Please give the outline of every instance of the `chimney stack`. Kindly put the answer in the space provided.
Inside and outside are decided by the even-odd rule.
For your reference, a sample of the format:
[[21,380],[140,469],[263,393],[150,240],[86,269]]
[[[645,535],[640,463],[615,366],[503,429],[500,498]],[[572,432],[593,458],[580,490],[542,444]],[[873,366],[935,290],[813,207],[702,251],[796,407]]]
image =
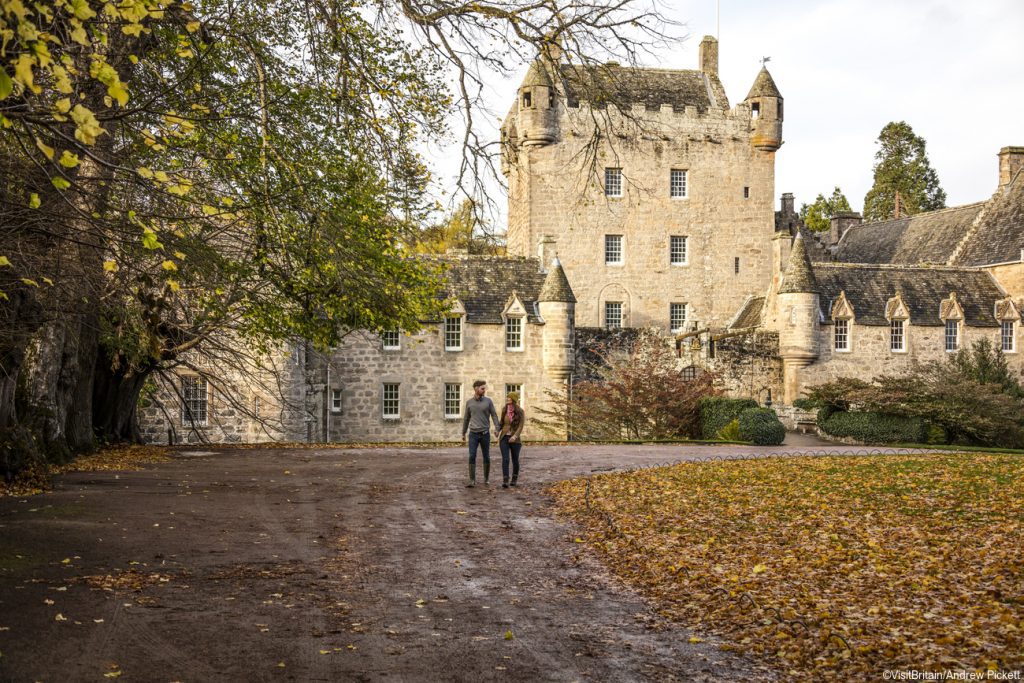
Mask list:
[[829,232],[829,244],[835,245],[850,228],[861,224],[863,219],[860,213],[849,211],[851,212],[837,212],[831,219],[831,224]]
[[998,155],[999,159],[999,182],[998,189],[1001,190],[1007,186],[1024,164],[1024,147],[1018,146],[1008,146],[1001,149]]
[[718,75],[718,40],[711,36],[704,36],[700,44],[699,53],[699,67],[702,72],[716,76]]

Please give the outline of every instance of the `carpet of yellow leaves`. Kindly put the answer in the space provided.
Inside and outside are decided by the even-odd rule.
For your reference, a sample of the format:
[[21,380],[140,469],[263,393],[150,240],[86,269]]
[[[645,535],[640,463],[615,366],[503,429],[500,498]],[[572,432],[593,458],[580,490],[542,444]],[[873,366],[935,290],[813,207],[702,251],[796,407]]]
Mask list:
[[56,474],[71,472],[112,471],[128,471],[141,469],[142,465],[170,461],[168,448],[163,446],[139,445],[119,445],[104,448],[88,455],[80,456],[68,463],[60,465],[49,465],[42,463],[35,463],[24,469],[10,482],[0,481],[0,496],[20,496],[35,495],[51,489],[51,477]]
[[842,679],[878,678],[888,669],[1024,670],[1024,456],[1004,454],[916,454],[860,457],[779,458],[678,465],[561,482],[550,489],[563,509],[583,525],[585,538],[620,577],[637,586],[668,616],[724,636],[728,648],[756,654],[775,662],[788,677]]

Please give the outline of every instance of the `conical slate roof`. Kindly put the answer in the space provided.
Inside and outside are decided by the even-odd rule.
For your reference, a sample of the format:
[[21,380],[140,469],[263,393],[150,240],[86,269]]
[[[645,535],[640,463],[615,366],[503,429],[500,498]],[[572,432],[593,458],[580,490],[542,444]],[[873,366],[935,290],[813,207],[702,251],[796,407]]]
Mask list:
[[788,264],[779,293],[818,293],[818,286],[805,246],[802,232],[798,231],[793,243]]
[[758,74],[752,87],[746,98],[748,100],[758,97],[772,97],[781,99],[782,97],[772,77],[767,68],[763,66],[761,70]]
[[548,273],[538,298],[538,302],[561,302],[576,303],[576,299],[563,269],[559,260],[555,258]]
[[553,87],[552,81],[549,73],[549,69],[541,58],[537,58],[533,62],[524,79],[520,87],[539,86]]

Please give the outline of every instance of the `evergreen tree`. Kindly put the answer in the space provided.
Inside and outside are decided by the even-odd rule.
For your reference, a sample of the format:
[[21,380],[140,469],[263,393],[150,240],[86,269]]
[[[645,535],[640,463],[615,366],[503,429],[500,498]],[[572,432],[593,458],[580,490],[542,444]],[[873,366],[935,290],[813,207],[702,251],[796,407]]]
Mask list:
[[901,196],[901,214],[911,214],[945,208],[946,193],[941,187],[935,170],[931,167],[927,157],[925,140],[915,134],[909,124],[902,122],[889,122],[882,130],[877,141],[876,163],[874,167],[874,183],[864,199],[864,218],[868,221],[888,220],[894,216],[896,192]]
[[821,232],[830,230],[831,220],[837,213],[851,211],[850,203],[837,185],[829,198],[820,193],[812,204],[802,204],[800,211],[800,216],[809,230]]

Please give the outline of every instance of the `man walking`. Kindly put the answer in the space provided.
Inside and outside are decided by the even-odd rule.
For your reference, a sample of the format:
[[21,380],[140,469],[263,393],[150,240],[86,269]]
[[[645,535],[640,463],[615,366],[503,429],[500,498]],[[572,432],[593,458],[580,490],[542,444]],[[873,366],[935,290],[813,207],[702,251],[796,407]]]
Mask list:
[[483,467],[484,483],[489,484],[490,461],[489,456],[490,434],[490,423],[493,422],[495,431],[499,430],[499,420],[493,402],[485,396],[487,387],[485,381],[479,379],[473,383],[474,395],[466,403],[463,416],[462,439],[465,443],[467,436],[467,429],[469,434],[468,442],[469,450],[469,480],[466,487],[475,487],[476,479],[476,466],[477,446],[479,445],[483,458]]

